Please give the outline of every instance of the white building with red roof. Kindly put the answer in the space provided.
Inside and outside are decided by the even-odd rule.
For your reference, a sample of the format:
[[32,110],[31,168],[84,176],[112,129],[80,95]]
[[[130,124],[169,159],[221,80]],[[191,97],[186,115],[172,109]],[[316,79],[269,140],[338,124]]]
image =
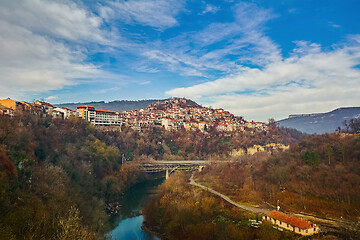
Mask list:
[[78,111],[80,117],[93,124],[96,125],[110,126],[112,125],[117,126],[121,125],[122,121],[120,114],[112,111],[95,109],[94,107],[86,105],[82,105],[82,106],[77,107],[77,113]]
[[311,222],[279,211],[274,210],[263,216],[263,220],[265,221],[269,221],[273,224],[285,229],[292,231],[292,232],[306,236],[315,234],[319,232],[319,226],[316,224]]

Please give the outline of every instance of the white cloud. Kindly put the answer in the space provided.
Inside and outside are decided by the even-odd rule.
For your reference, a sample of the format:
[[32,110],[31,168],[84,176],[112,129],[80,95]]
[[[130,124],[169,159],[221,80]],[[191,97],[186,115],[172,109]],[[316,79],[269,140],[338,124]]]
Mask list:
[[129,1],[116,1],[110,2],[106,5],[101,8],[101,16],[107,19],[120,19],[130,24],[140,24],[157,28],[161,30],[178,25],[178,21],[175,18],[178,14],[184,7],[184,1],[180,0],[131,0]]
[[170,90],[167,94],[173,96],[182,96],[199,99],[203,103],[218,107],[222,106],[237,114],[244,115],[247,119],[266,120],[270,117],[283,118],[292,113],[306,113],[333,109],[342,106],[349,106],[360,105],[358,89],[360,89],[360,71],[359,67],[360,61],[360,35],[351,37],[352,42],[344,46],[337,46],[331,51],[321,51],[320,45],[298,41],[298,46],[290,57],[267,64],[263,69],[244,68],[237,74],[185,88],[178,88]]
[[[248,3],[241,3],[233,7],[234,21],[228,22],[219,22],[211,23],[203,29],[197,32],[184,33],[174,38],[148,45],[142,54],[149,59],[158,64],[162,64],[167,70],[178,73],[184,76],[199,76],[206,77],[211,76],[213,71],[223,74],[231,73],[238,70],[243,65],[254,64],[262,66],[272,62],[281,59],[280,51],[277,45],[263,33],[265,23],[276,16],[271,11],[260,8],[254,4]],[[222,48],[218,47],[211,47],[215,44],[223,46]]]
[[341,28],[341,25],[333,23],[332,21],[329,21],[329,25],[334,28]]
[[58,99],[58,96],[48,96],[50,97],[46,97],[45,100],[47,101],[51,100]]
[[204,7],[206,8],[198,15],[203,15],[207,13],[216,13],[219,9],[220,8],[215,6],[208,4]]
[[102,19],[89,11],[78,6],[75,3],[66,1],[64,3],[52,1],[36,0],[29,1],[1,1],[0,18],[8,23],[30,30],[35,34],[44,35],[74,41],[82,41],[109,44],[109,40],[106,38],[107,32],[101,31],[100,27],[102,24]]
[[104,78],[110,77],[109,73],[101,71],[97,66],[86,62],[88,52],[82,43],[111,44],[106,38],[106,34],[100,29],[101,19],[93,14],[71,2],[58,2],[33,0],[31,1],[1,1],[0,7],[0,97],[12,96],[20,98],[30,93],[36,93],[59,89],[79,83],[79,79],[86,79],[90,81],[104,76]]

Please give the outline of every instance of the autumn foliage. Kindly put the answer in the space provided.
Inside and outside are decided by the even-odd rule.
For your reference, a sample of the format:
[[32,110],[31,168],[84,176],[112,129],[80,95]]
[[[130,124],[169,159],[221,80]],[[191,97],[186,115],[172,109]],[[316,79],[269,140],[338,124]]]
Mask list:
[[12,118],[0,115],[0,239],[96,239],[103,236],[108,229],[108,215],[105,211],[105,205],[119,198],[125,190],[145,177],[138,168],[131,163],[122,165],[120,151],[117,147],[107,143],[101,138],[106,133],[99,133],[94,127],[79,119],[64,120],[38,116],[30,113],[23,112]]
[[268,203],[275,206],[278,199],[282,209],[287,211],[302,212],[328,217],[341,218],[351,220],[357,220],[360,216],[360,140],[359,135],[339,133],[335,134],[317,135],[307,137],[295,144],[291,145],[289,150],[272,154],[257,154],[233,163],[215,164],[204,169],[202,173],[197,175],[198,181],[208,184],[216,189],[233,197],[236,201],[263,204]]
[[204,239],[208,240],[229,239],[290,239],[295,236],[290,233],[280,232],[265,224],[258,229],[251,227],[249,218],[260,220],[260,216],[242,211],[238,208],[231,205],[221,199],[214,196],[198,188],[188,184],[189,175],[179,172],[172,176],[160,186],[157,196],[151,201],[147,205],[143,211],[147,226],[158,232],[164,233],[162,239]]

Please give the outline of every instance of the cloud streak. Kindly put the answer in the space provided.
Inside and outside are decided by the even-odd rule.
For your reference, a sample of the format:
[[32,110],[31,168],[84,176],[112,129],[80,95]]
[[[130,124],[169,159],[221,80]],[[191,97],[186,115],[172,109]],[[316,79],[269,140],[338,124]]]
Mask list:
[[153,27],[162,30],[179,24],[175,17],[184,7],[184,1],[180,0],[131,0],[129,1],[113,1],[109,2],[101,8],[101,16],[107,20],[114,19],[120,19],[125,22],[129,24],[139,24]]
[[199,31],[184,33],[168,40],[149,44],[145,48],[143,55],[154,62],[161,63],[168,71],[175,72],[184,76],[194,76],[211,77],[214,73],[221,74],[227,74],[236,71],[243,66],[251,64],[264,65],[277,60],[281,58],[279,48],[271,39],[264,35],[263,30],[267,21],[276,17],[271,11],[260,8],[254,4],[248,3],[241,3],[234,6],[232,10],[233,16],[233,21],[223,22],[212,22]]
[[335,108],[342,104],[354,105],[354,99],[358,99],[358,90],[360,86],[360,71],[358,67],[360,63],[360,36],[352,36],[348,44],[341,46],[336,46],[332,51],[322,51],[320,45],[304,42],[297,42],[298,47],[294,49],[290,57],[267,64],[263,69],[255,68],[246,68],[234,75],[185,88],[178,88],[170,90],[166,94],[173,96],[183,96],[191,98],[203,99],[213,106],[223,106],[238,114],[244,114],[250,119],[265,120],[269,117],[284,118],[290,113],[306,113],[310,110]]

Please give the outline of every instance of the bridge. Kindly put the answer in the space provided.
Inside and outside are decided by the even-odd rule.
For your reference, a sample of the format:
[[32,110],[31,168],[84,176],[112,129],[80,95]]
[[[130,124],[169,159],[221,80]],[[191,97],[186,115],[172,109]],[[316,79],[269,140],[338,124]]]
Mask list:
[[195,170],[202,171],[203,168],[208,164],[210,164],[210,161],[200,160],[186,160],[168,161],[158,160],[160,161],[155,161],[147,163],[142,163],[142,166],[145,171],[151,173],[161,172],[165,171],[165,176],[167,180],[169,176],[169,175],[175,171],[178,170],[192,171]]

